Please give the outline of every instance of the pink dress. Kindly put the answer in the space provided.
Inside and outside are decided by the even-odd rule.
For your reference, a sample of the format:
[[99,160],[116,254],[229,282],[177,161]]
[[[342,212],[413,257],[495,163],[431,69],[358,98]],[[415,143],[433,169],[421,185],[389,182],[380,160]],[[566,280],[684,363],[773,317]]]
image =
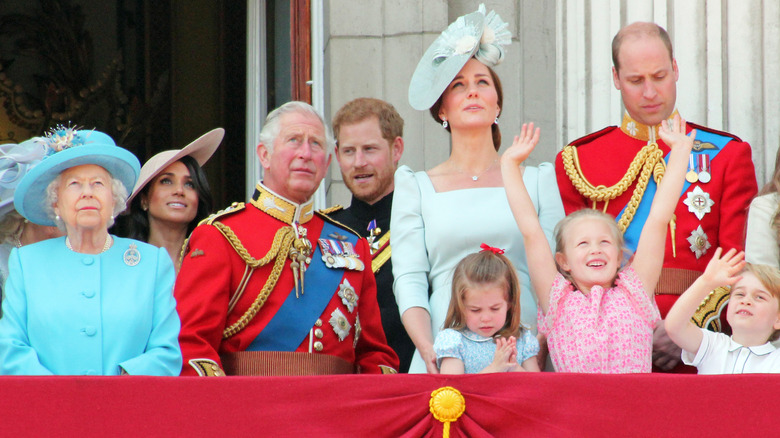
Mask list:
[[556,276],[551,289],[549,311],[545,316],[539,308],[538,319],[539,332],[547,336],[550,354],[555,369],[560,372],[605,373],[651,372],[652,336],[654,324],[661,318],[654,301],[647,294],[632,267],[628,266],[619,273],[615,287],[606,290],[599,286],[593,287],[588,296],[574,289],[573,285],[560,274]]

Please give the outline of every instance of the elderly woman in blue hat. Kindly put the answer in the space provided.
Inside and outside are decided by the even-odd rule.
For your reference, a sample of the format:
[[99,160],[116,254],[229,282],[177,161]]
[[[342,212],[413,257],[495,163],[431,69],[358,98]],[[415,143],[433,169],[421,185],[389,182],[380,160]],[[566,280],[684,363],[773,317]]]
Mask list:
[[[464,256],[478,251],[482,242],[503,249],[516,268],[521,282],[522,323],[532,328],[536,328],[536,301],[531,289],[522,237],[508,205],[498,162],[501,136],[498,124],[504,103],[501,83],[493,68],[504,59],[503,45],[511,44],[511,35],[505,22],[493,11],[487,14],[483,4],[476,12],[460,17],[437,38],[424,54],[413,75],[409,89],[409,102],[416,110],[429,110],[434,120],[451,134],[451,153],[446,161],[424,172],[413,172],[408,166],[401,166],[395,173],[395,198],[405,202],[393,202],[391,218],[391,237],[394,290],[404,325],[417,348],[409,372],[438,373],[436,357],[433,347],[434,338],[441,329],[448,309],[453,268]],[[524,178],[549,241],[555,225],[564,215],[552,165],[546,162],[537,168],[525,167]]]
[[59,127],[43,137],[36,139],[47,147],[46,157],[23,177],[16,190],[14,201],[17,211],[32,223],[60,228],[67,235],[12,250],[9,262],[10,275],[6,283],[3,317],[0,321],[0,375],[116,375],[120,374],[179,375],[181,368],[181,357],[178,341],[180,324],[172,294],[174,275],[173,265],[166,251],[134,240],[110,236],[108,230],[115,215],[124,209],[128,187],[133,187],[141,167],[134,155],[116,145],[108,135],[95,131]]

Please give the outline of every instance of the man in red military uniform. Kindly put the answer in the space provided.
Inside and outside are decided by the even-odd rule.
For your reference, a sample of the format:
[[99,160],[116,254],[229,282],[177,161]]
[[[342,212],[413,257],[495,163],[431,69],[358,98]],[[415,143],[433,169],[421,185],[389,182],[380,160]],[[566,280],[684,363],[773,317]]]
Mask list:
[[[660,122],[674,118],[678,69],[669,37],[665,30],[653,23],[633,23],[619,31],[613,41],[612,49],[614,86],[620,91],[626,111],[620,127],[612,126],[572,142],[556,157],[556,172],[562,199],[567,214],[585,207],[602,209],[616,217],[625,237],[628,248],[634,250],[655,191],[656,182],[663,174],[663,159],[671,149],[657,137]],[[689,123],[688,129],[697,129],[694,149],[691,154],[685,186],[668,233],[663,273],[656,289],[656,300],[663,318],[678,297],[704,270],[716,247],[743,249],[747,207],[758,189],[749,145],[733,135]],[[657,369],[668,370],[676,368],[680,363],[680,349],[668,338],[662,323],[655,328],[653,361]]]
[[290,375],[344,373],[395,373],[399,359],[386,343],[376,298],[376,288],[367,241],[322,213],[313,211],[311,198],[325,174],[330,161],[331,138],[322,119],[310,105],[292,101],[270,113],[261,133],[257,153],[264,170],[264,178],[247,204],[240,203],[209,218],[196,228],[189,241],[174,291],[182,326],[179,338],[184,361],[182,375]]

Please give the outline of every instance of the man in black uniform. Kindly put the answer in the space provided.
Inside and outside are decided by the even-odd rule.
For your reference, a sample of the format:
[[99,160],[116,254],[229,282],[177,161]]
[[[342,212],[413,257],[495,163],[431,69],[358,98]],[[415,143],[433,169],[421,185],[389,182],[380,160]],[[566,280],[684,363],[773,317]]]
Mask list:
[[349,227],[370,241],[373,260],[372,267],[376,277],[377,295],[383,326],[388,343],[398,355],[400,360],[400,372],[407,373],[414,350],[414,346],[401,322],[398,308],[392,288],[393,284],[389,227],[394,186],[394,173],[403,152],[403,120],[392,105],[381,100],[369,98],[358,98],[344,105],[336,114],[333,120],[333,130],[337,141],[336,156],[345,183],[352,193],[351,206],[345,209],[337,207],[330,213],[331,217]]

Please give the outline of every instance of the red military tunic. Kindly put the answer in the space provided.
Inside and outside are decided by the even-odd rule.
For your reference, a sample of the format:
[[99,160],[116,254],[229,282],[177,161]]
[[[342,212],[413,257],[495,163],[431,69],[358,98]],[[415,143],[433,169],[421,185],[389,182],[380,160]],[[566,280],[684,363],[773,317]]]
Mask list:
[[[317,245],[327,216],[312,212],[312,204],[297,205],[275,194],[259,183],[253,200],[245,206],[241,204],[202,223],[192,232],[174,290],[182,326],[179,339],[183,357],[183,375],[206,375],[223,373],[220,354],[245,351],[271,320],[290,294],[295,295],[295,282],[290,258],[286,257],[277,282],[255,314],[247,313],[256,302],[273,271],[275,257],[253,271],[246,261],[262,259],[271,251],[277,232],[297,221],[307,232],[307,237],[312,245]],[[361,270],[324,267],[325,263],[320,257],[312,257],[309,269],[318,263],[324,269],[339,269],[343,275],[334,289],[323,290],[318,284],[306,283],[306,274],[302,286],[303,294],[328,294],[332,296],[319,317],[295,351],[336,356],[356,365],[360,373],[392,373],[398,368],[398,358],[386,342],[376,298],[376,287],[368,245],[365,239],[359,239],[354,249],[357,256],[367,268]],[[357,297],[354,307],[338,292],[351,285]],[[239,322],[242,317],[249,322],[235,334],[223,336],[223,331]],[[339,226],[339,234],[353,234],[350,230]],[[334,315],[343,316],[340,327],[334,320]],[[241,257],[241,245],[246,250]],[[231,243],[230,232],[235,236]]]
[[[711,181],[694,183],[682,194],[675,210],[676,230],[673,237],[668,231],[664,263],[664,271],[656,291],[656,301],[663,318],[687,285],[678,283],[674,288],[663,281],[672,268],[703,272],[712,255],[717,247],[743,249],[747,209],[757,190],[756,177],[749,144],[732,135],[691,124],[687,128],[710,132],[731,138],[710,162]],[[648,144],[651,137],[657,137],[657,127],[649,127],[635,122],[626,114],[620,127],[609,127],[573,142],[577,152],[582,173],[592,185],[613,186],[624,176],[637,153]],[[564,169],[561,152],[556,158],[556,174],[561,197],[567,214],[585,207],[592,208],[593,202],[583,196],[575,187]],[[700,220],[684,202],[698,186],[714,203]],[[636,185],[635,180],[626,191],[608,203],[606,212],[617,217],[629,201]],[[710,246],[706,249],[700,246],[705,243],[699,238],[699,258],[688,239],[700,225]],[[671,150],[660,139],[656,142],[665,155]],[[676,244],[676,257],[672,251],[672,237]],[[598,202],[596,208],[603,209],[604,203]],[[702,147],[697,140],[694,150]],[[703,147],[714,148],[709,143]]]

